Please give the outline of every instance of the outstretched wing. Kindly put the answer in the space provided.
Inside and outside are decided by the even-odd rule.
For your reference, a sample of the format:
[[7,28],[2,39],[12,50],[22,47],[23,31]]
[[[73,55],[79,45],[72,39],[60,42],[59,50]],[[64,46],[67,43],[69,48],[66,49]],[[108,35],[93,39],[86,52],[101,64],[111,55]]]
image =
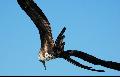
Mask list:
[[79,67],[89,70],[93,71],[102,72],[106,72],[103,70],[98,70],[91,68],[93,67],[86,66],[70,58],[70,56],[74,56],[75,55],[70,53],[66,51],[64,52],[57,53],[57,58],[62,58],[66,60],[72,64]]
[[100,72],[104,72],[104,70],[100,70],[92,69],[92,67],[87,66],[83,65],[76,61],[70,58],[71,55],[68,53],[68,55],[65,51],[64,53],[64,48],[65,42],[63,40],[65,37],[64,33],[66,29],[65,27],[64,27],[58,36],[55,42],[55,48],[57,49],[54,49],[58,52],[54,52],[57,54],[55,54],[56,58],[62,58],[66,60],[74,65],[88,70]]
[[69,51],[65,51],[64,53],[70,56],[74,56],[82,59],[85,61],[86,61],[95,65],[99,65],[112,69],[120,71],[120,63],[109,61],[102,60],[97,58],[93,56],[88,54],[81,51],[73,50],[67,50]]
[[33,0],[17,0],[17,1],[20,6],[27,14],[29,16],[36,26],[38,28],[41,40],[41,47],[48,46],[50,48],[54,47],[54,42],[52,36],[50,24],[47,18],[42,11]]
[[91,68],[93,67],[86,66],[82,64],[81,64],[78,62],[74,60],[69,57],[67,57],[63,58],[69,62],[74,65],[88,70],[100,72],[106,72],[103,70],[98,70]]

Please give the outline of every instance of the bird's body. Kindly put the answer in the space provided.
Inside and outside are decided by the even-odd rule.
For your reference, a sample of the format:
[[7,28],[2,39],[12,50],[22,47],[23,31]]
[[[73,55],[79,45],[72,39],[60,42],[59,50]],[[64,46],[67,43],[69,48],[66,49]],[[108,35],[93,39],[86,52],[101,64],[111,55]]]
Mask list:
[[94,69],[91,67],[83,65],[76,61],[70,58],[70,56],[74,56],[84,60],[85,61],[86,61],[95,65],[99,65],[109,68],[114,69],[120,71],[120,63],[109,61],[102,60],[97,58],[93,56],[88,54],[81,51],[74,50],[70,50],[64,51],[64,47],[65,43],[63,40],[65,38],[64,33],[66,29],[65,26],[62,30],[55,41],[53,40],[51,26],[50,28],[50,24],[47,18],[42,11],[33,0],[17,0],[17,1],[20,6],[26,13],[31,19],[36,26],[39,31],[41,43],[41,47],[39,53],[38,52],[38,57],[39,61],[43,63],[45,68],[46,68],[45,63],[45,62],[50,60],[53,59],[58,58],[62,58],[73,64],[77,66],[88,70],[100,72],[104,72],[104,70],[98,70]]

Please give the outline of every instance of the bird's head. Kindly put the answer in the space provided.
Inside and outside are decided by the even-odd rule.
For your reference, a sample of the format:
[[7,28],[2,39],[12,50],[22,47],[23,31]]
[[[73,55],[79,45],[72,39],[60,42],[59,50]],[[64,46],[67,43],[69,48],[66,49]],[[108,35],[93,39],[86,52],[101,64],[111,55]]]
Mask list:
[[50,60],[54,58],[51,54],[47,54],[49,53],[47,52],[40,51],[38,57],[39,61],[42,62],[43,66],[44,65],[46,71],[46,69],[45,62]]

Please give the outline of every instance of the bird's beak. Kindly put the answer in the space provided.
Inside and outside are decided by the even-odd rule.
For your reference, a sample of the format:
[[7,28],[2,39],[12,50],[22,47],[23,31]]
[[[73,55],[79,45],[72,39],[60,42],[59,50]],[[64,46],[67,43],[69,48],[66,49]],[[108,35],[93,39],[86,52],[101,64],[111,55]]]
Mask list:
[[39,59],[40,63],[41,61],[44,66],[44,67],[46,71],[46,68],[45,61],[40,60]]

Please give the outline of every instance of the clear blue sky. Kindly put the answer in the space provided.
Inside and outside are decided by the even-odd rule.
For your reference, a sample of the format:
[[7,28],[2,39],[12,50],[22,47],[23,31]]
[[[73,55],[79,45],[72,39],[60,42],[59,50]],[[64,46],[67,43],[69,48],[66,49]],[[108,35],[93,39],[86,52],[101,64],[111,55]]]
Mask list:
[[[35,0],[35,2],[39,5],[46,15],[51,23],[52,30],[54,38],[55,40],[60,30],[65,26],[67,29],[65,34],[66,36],[65,40],[66,44],[65,46],[65,50],[70,49],[75,49],[80,50],[87,53],[95,56],[101,59],[113,61],[118,62],[120,63],[120,9],[120,0]],[[45,71],[43,66],[38,60],[38,54],[40,46],[40,41],[38,31],[34,24],[33,23],[27,15],[21,9],[18,4],[16,0],[0,0],[0,75],[76,75],[80,76],[87,75],[120,75],[120,72],[111,69],[93,65],[76,58],[73,59],[75,59],[82,63],[86,65],[91,66],[97,69],[103,69],[107,72],[104,73],[92,72],[88,70],[80,68],[77,67],[73,65],[62,59],[57,59],[47,62],[47,70]]]

